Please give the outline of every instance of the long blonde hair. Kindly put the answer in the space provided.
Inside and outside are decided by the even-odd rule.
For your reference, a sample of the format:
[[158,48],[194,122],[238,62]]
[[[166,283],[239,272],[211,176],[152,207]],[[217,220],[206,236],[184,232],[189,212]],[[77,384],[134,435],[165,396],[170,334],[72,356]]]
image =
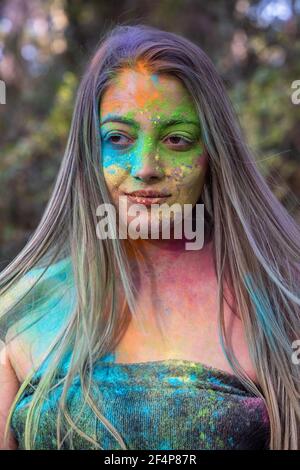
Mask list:
[[[34,447],[42,405],[55,381],[55,373],[70,353],[70,366],[62,381],[63,388],[57,421],[57,448],[61,448],[68,437],[72,449],[72,436],[75,431],[97,448],[102,446],[78,427],[66,408],[66,397],[74,376],[79,374],[84,400],[119,443],[121,448],[127,449],[122,437],[97,407],[90,392],[93,362],[112,350],[124,332],[130,315],[136,315],[135,302],[136,295],[122,239],[99,239],[96,234],[96,209],[100,204],[112,202],[104,180],[101,162],[101,142],[99,130],[99,106],[100,98],[114,76],[125,66],[134,67],[138,60],[143,60],[153,72],[172,74],[181,80],[191,95],[198,110],[204,143],[208,151],[209,167],[200,202],[204,204],[208,230],[213,240],[215,269],[218,282],[219,333],[222,347],[234,371],[249,390],[264,399],[270,419],[270,449],[300,449],[300,366],[292,361],[293,343],[299,336],[300,228],[272,193],[258,169],[245,140],[221,79],[207,55],[194,43],[178,35],[145,25],[117,25],[103,37],[91,59],[79,87],[66,149],[52,194],[38,227],[25,247],[0,275],[1,314],[0,326],[5,324],[7,344],[21,334],[33,339],[46,318],[54,325],[51,335],[42,336],[44,349],[39,356],[39,363],[49,362],[35,390],[26,416],[25,435],[25,449]],[[249,351],[258,379],[258,387],[247,375],[234,355],[227,338],[224,319],[224,289],[226,282],[231,286],[245,331]],[[34,374],[30,373],[22,384],[11,408],[6,427],[7,432],[15,405]],[[115,288],[118,275],[122,286],[122,294]]]

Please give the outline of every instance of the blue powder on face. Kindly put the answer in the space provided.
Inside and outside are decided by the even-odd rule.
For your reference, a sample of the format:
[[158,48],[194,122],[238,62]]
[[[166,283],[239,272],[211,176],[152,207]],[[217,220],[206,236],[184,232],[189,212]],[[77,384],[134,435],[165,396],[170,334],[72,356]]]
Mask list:
[[151,74],[151,78],[154,84],[157,85],[159,84],[158,78],[158,74]]

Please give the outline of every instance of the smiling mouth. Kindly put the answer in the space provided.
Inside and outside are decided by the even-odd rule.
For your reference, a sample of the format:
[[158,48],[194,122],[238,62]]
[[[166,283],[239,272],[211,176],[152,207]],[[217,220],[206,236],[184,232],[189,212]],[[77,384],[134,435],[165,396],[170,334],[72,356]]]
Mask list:
[[137,204],[142,204],[146,206],[149,206],[153,204],[161,204],[165,202],[169,197],[170,196],[158,197],[154,197],[146,196],[148,197],[134,196],[129,194],[125,195],[127,196],[129,200]]
[[160,193],[156,191],[146,190],[145,191],[141,190],[142,191],[135,191],[131,193],[124,193],[129,199],[131,201],[137,204],[144,204],[145,206],[149,206],[153,204],[161,204],[165,202],[171,195],[172,194],[166,194]]

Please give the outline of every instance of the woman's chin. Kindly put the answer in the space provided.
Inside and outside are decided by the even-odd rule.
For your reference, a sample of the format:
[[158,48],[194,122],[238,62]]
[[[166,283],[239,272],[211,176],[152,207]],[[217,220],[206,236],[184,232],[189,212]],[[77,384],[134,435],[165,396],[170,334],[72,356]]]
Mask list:
[[134,218],[127,217],[127,221],[121,219],[121,225],[123,232],[127,233],[127,237],[134,240],[139,238],[144,239],[169,239],[173,238],[174,219],[164,218],[160,215],[149,217],[150,218],[140,217],[138,219]]

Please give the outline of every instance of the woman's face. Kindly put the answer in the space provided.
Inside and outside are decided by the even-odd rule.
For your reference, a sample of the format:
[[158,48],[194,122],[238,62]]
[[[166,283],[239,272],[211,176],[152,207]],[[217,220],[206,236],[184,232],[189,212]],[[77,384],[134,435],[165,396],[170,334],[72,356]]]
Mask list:
[[[200,122],[193,101],[181,81],[174,76],[153,74],[141,65],[133,69],[123,69],[105,91],[100,102],[100,121],[102,162],[105,180],[121,220],[128,224],[134,216],[129,216],[128,211],[131,205],[143,201],[127,198],[127,211],[118,205],[119,197],[138,190],[154,190],[169,196],[158,201],[165,202],[170,206],[175,203],[180,204],[182,211],[185,204],[195,205],[202,191],[207,165],[207,157],[201,137]],[[151,205],[146,205],[148,212]]]

